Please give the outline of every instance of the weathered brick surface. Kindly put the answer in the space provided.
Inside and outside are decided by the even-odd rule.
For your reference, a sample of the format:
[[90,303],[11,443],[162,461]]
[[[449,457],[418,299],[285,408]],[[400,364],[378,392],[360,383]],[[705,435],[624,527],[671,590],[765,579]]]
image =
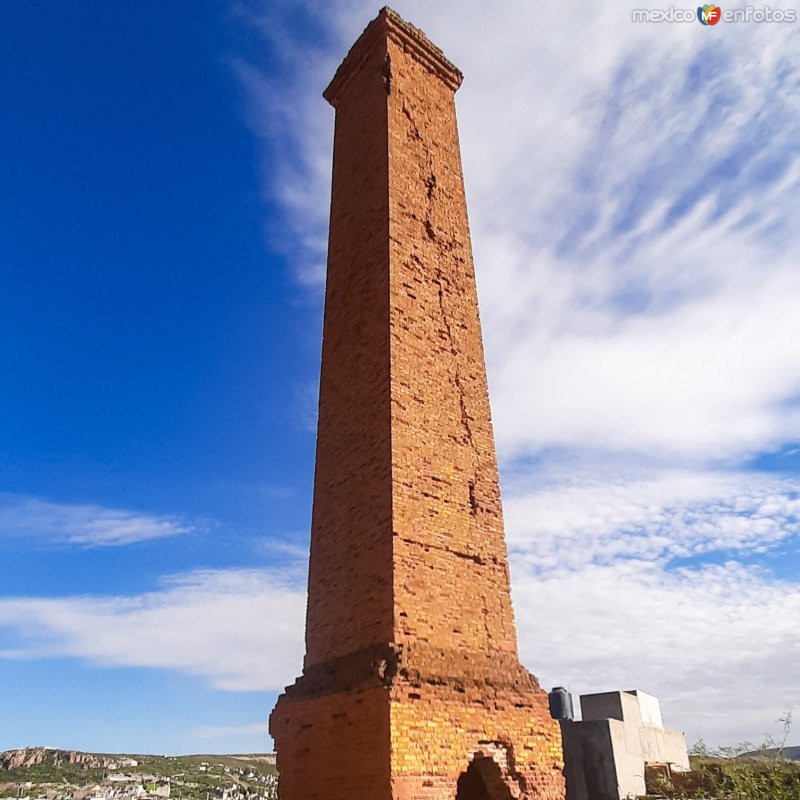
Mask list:
[[429,800],[495,798],[564,798],[560,735],[538,683],[518,662],[500,501],[454,105],[460,74],[421,33],[384,9],[354,45],[325,94],[336,109],[333,179],[304,672],[279,700],[269,722],[277,746],[281,800]]
[[399,641],[421,640],[443,647],[516,652],[497,475],[452,89],[404,50],[408,43],[388,40],[392,80],[388,103],[389,130],[390,302],[392,397],[392,435],[395,633]]
[[384,687],[377,685],[290,700],[285,696],[281,697],[270,718],[270,727],[277,744],[280,762],[280,797],[319,800],[355,798],[390,798],[388,788],[390,779],[387,755],[389,744],[389,719],[386,710],[386,693]]

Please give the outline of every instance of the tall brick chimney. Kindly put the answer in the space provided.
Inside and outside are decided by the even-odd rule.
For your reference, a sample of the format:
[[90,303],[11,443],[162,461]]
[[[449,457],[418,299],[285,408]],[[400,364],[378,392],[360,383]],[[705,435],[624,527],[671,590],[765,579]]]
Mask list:
[[332,193],[310,559],[304,674],[282,694],[269,720],[277,751],[280,800],[469,800],[511,798],[563,799],[561,747],[558,725],[550,719],[545,692],[518,661],[498,481],[453,97],[463,76],[422,33],[385,7],[353,46],[323,95],[336,109]]

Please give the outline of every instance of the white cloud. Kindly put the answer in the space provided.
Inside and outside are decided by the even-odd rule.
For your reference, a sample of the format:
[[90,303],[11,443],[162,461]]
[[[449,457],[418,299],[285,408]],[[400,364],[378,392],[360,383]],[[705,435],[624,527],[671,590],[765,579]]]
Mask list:
[[[800,669],[796,619],[800,618],[800,583],[775,578],[765,567],[735,563],[732,556],[768,549],[770,557],[799,558],[797,483],[784,478],[744,473],[701,475],[663,474],[628,483],[621,477],[584,475],[531,490],[514,487],[506,504],[515,606],[522,659],[540,678],[544,687],[564,683],[577,692],[637,687],[661,697],[667,723],[686,730],[690,742],[702,737],[711,743],[730,743],[778,732],[777,717],[800,703],[795,677]],[[12,629],[19,639],[15,652],[1,655],[18,658],[69,656],[93,665],[162,668],[202,677],[217,688],[232,690],[278,690],[299,675],[303,650],[304,570],[290,571],[222,570],[172,577],[157,591],[131,597],[12,598],[0,601],[0,625]],[[206,738],[264,731],[254,725],[203,729]]]
[[553,568],[568,569],[609,562],[621,558],[657,560],[661,562],[719,552],[732,556],[766,552],[800,532],[800,480],[749,472],[681,472],[625,474],[582,474],[574,472],[532,488],[519,481],[506,496],[505,505],[509,549],[521,560],[543,571]]
[[[504,457],[524,456],[551,447],[637,452],[666,460],[740,457],[800,436],[800,412],[790,400],[800,395],[800,318],[794,311],[800,302],[800,234],[790,216],[799,199],[797,31],[786,25],[742,25],[711,31],[698,24],[634,25],[629,9],[611,4],[591,3],[578,15],[564,15],[561,7],[512,2],[487,13],[485,4],[473,0],[455,5],[406,2],[398,10],[425,30],[466,73],[457,100],[498,442]],[[304,281],[322,278],[329,191],[332,112],[319,95],[347,48],[375,12],[366,1],[330,7],[310,0],[302,6],[328,33],[324,49],[292,44],[291,33],[282,38],[287,80],[270,82],[254,65],[237,65],[251,98],[253,123],[265,143],[266,192],[282,206],[295,250],[292,261]],[[277,16],[269,5],[262,28]]]
[[746,740],[761,742],[766,733],[778,734],[778,717],[800,704],[800,692],[796,678],[800,668],[800,646],[797,635],[797,621],[800,617],[800,584],[775,582],[754,568],[745,568],[732,562],[669,573],[646,561],[625,560],[602,566],[587,565],[574,570],[554,570],[545,575],[517,568],[513,587],[522,661],[538,675],[545,688],[566,684],[574,693],[639,688],[660,697],[666,725],[686,731],[689,744],[701,738],[712,744],[732,744]]
[[768,567],[783,560],[800,564],[800,481],[756,473],[657,473],[637,477],[567,470],[536,488],[515,484],[505,503],[515,605],[522,658],[547,687],[566,684],[577,693],[639,687],[661,698],[667,723],[686,730],[688,739],[730,744],[779,732],[778,717],[800,703],[796,676],[800,670],[800,650],[796,620],[800,618],[800,581],[778,579]]
[[[319,206],[320,192],[329,195],[331,147],[314,148],[314,144],[332,140],[332,121],[321,114],[306,115],[306,106],[298,106],[289,87],[295,83],[292,76],[280,81],[267,77],[253,65],[241,60],[233,60],[231,67],[248,94],[250,106],[248,117],[252,129],[269,154],[262,165],[269,200],[276,201],[284,212],[279,219],[272,220],[267,227],[268,238],[275,249],[286,254],[296,266],[298,280],[307,285],[318,284],[324,277],[324,256],[327,238],[325,226],[319,221],[324,212]],[[319,83],[324,80],[325,67],[313,53],[306,53],[302,55],[305,76],[315,74]],[[300,53],[291,53],[286,56],[293,63],[301,58]]]
[[[637,290],[634,279],[619,264],[595,263],[564,287],[563,263],[540,260],[541,275],[535,282],[551,280],[557,303],[560,284],[565,298],[561,309],[546,308],[550,293],[533,291],[527,305],[500,315],[504,297],[494,282],[487,305],[490,326],[493,312],[502,320],[493,335],[487,334],[498,443],[505,456],[521,456],[549,447],[637,453],[672,462],[741,457],[800,437],[798,408],[789,402],[800,390],[800,351],[793,345],[800,333],[796,310],[800,294],[794,249],[779,258],[768,251],[754,252],[754,245],[734,232],[711,231],[723,240],[710,252],[700,247],[692,229],[702,227],[699,211],[658,241],[660,247],[705,285],[670,306],[647,313],[628,313],[615,309],[605,295]],[[653,288],[655,305],[682,292],[679,273],[672,282],[666,276]],[[514,285],[529,292],[524,265],[519,259],[501,283],[507,291]],[[701,268],[701,261],[714,257],[731,272],[717,279]],[[639,256],[646,264],[664,262],[666,255],[644,253]],[[771,257],[770,271],[759,265]],[[576,309],[585,302],[584,314]]]
[[171,517],[142,514],[134,511],[109,508],[97,505],[85,505],[49,502],[40,499],[8,494],[0,494],[0,536],[29,535],[89,547],[105,547],[122,546],[144,541],[166,538],[190,532],[193,528],[184,522]]
[[211,739],[224,738],[238,736],[255,736],[259,735],[264,736],[267,732],[266,717],[264,721],[231,726],[201,726],[193,730],[191,735],[197,738],[206,739]]
[[306,559],[309,551],[308,534],[292,532],[279,536],[270,536],[264,537],[254,542],[256,552],[260,555],[273,558],[286,557],[290,559]]
[[16,650],[15,657],[74,657],[102,667],[122,666],[171,669],[208,679],[217,688],[237,691],[275,690],[294,679],[302,665],[305,591],[297,588],[297,578],[290,572],[244,570],[197,571],[166,580],[163,589],[131,597],[0,598],[0,626],[11,628],[30,645]]

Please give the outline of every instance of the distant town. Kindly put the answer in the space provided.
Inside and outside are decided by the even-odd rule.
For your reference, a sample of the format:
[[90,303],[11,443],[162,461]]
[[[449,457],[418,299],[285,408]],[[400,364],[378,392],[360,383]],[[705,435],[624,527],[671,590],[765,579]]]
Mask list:
[[277,779],[274,754],[164,756],[128,754],[98,754],[39,747],[30,747],[0,752],[0,800],[170,800],[274,800],[277,796]]

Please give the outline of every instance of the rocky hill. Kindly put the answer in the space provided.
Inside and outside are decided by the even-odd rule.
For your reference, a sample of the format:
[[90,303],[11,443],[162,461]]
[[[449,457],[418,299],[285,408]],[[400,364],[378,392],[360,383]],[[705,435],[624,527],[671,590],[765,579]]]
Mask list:
[[166,800],[172,795],[184,800],[274,800],[276,780],[273,754],[262,754],[164,756],[141,754],[101,754],[41,747],[30,747],[0,752],[0,797],[35,797],[44,800]]
[[743,754],[743,757],[756,758],[775,758],[779,753],[785,759],[791,761],[800,761],[800,745],[784,747],[779,750],[778,748],[770,748],[751,751]]
[[8,771],[28,768],[48,762],[58,767],[63,764],[76,765],[86,768],[101,768],[107,765],[108,757],[74,751],[58,750],[42,747],[31,747],[0,752],[0,769]]

